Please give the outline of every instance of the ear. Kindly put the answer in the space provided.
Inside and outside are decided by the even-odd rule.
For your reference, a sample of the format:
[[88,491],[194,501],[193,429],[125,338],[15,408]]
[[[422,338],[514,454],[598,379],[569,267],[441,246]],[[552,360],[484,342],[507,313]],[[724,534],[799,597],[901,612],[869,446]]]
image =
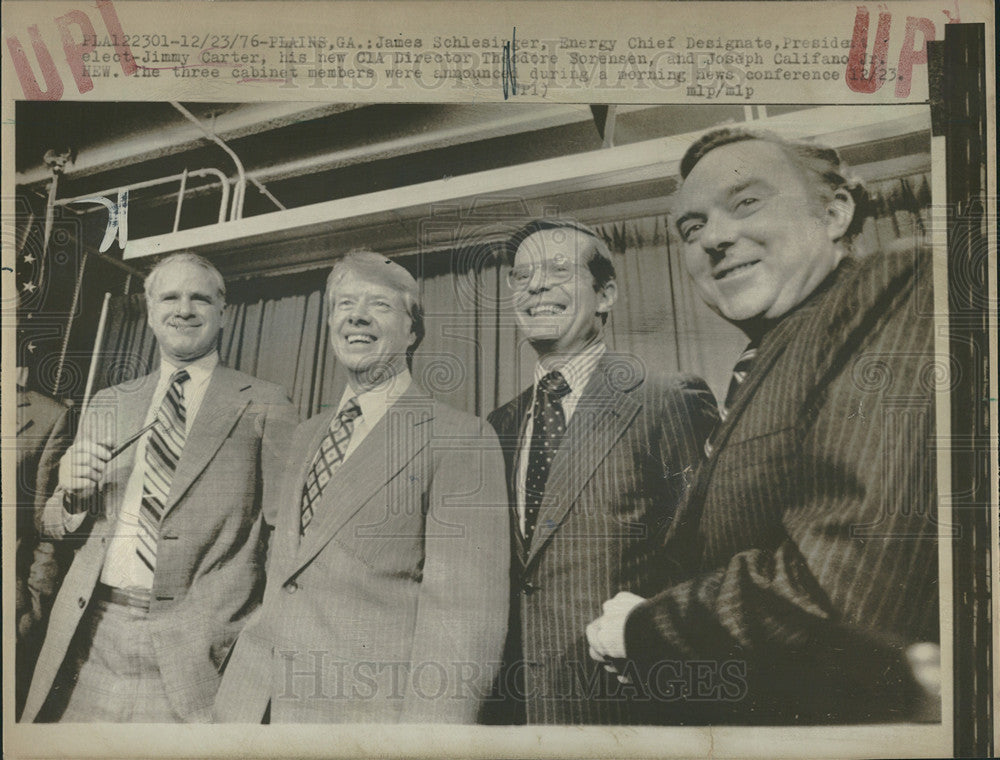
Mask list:
[[612,279],[607,282],[598,294],[597,313],[601,314],[610,312],[617,299],[617,288],[616,281]]
[[844,236],[854,217],[856,207],[853,197],[846,187],[841,187],[835,191],[833,197],[826,205],[828,236],[833,242],[839,241]]

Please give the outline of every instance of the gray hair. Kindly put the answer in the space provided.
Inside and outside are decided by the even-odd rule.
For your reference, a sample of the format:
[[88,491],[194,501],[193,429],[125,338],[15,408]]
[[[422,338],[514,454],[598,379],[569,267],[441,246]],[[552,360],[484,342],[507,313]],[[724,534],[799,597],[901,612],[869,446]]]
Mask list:
[[407,352],[408,363],[425,336],[424,312],[420,297],[419,285],[413,275],[402,266],[381,254],[366,250],[356,250],[349,252],[335,263],[327,278],[325,296],[326,306],[331,307],[331,296],[335,288],[346,275],[351,272],[370,280],[382,283],[401,294],[411,321],[411,326],[415,339]]
[[150,298],[155,289],[163,269],[174,263],[186,263],[198,266],[205,270],[216,285],[219,298],[225,303],[226,290],[225,282],[219,270],[207,259],[192,252],[181,252],[167,256],[156,263],[145,278],[144,287],[146,298]]

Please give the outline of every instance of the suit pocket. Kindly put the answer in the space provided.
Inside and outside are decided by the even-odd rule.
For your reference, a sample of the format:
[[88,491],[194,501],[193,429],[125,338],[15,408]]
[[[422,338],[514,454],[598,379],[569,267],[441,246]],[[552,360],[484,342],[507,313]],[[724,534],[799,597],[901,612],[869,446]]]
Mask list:
[[418,468],[406,468],[386,484],[339,530],[334,539],[340,546],[370,568],[380,572],[410,574],[418,572],[422,560],[428,493]]

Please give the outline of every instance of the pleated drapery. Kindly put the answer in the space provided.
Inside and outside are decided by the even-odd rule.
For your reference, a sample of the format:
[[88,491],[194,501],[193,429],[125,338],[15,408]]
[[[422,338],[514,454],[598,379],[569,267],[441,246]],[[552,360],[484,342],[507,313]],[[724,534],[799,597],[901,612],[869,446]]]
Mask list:
[[[413,377],[438,398],[458,408],[482,416],[514,396],[530,382],[535,355],[516,329],[505,282],[506,270],[498,243],[471,243],[463,247],[403,255],[395,259],[418,277],[426,313],[426,336],[414,359]],[[605,223],[596,227],[612,251],[617,274],[619,299],[607,324],[607,341],[612,350],[636,355],[652,373],[689,372],[704,377],[718,398],[723,398],[732,367],[747,339],[703,304],[688,279],[669,217],[659,215]],[[328,339],[323,291],[330,264],[311,271],[231,283],[219,351],[224,364],[286,387],[303,419],[338,401],[346,379],[337,367]],[[867,220],[857,247],[859,255],[889,248],[896,241],[922,236],[929,226],[930,203],[929,176],[920,174],[870,183],[872,218]],[[112,299],[104,344],[96,375],[97,389],[143,374],[156,367],[155,340],[145,321],[145,305],[141,294]]]

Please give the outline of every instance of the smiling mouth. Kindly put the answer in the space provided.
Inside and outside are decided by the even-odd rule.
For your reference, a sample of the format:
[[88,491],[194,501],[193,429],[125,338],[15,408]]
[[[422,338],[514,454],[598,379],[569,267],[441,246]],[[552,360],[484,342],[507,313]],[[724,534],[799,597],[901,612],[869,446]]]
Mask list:
[[747,271],[750,268],[759,263],[759,260],[755,260],[722,269],[716,272],[713,276],[715,280],[722,280],[732,275]]
[[373,343],[377,340],[376,336],[369,334],[352,334],[344,336],[346,341],[349,345],[369,345]]
[[566,306],[559,304],[551,304],[547,303],[530,307],[526,310],[528,315],[532,317],[541,316],[553,316],[561,314],[566,311]]

